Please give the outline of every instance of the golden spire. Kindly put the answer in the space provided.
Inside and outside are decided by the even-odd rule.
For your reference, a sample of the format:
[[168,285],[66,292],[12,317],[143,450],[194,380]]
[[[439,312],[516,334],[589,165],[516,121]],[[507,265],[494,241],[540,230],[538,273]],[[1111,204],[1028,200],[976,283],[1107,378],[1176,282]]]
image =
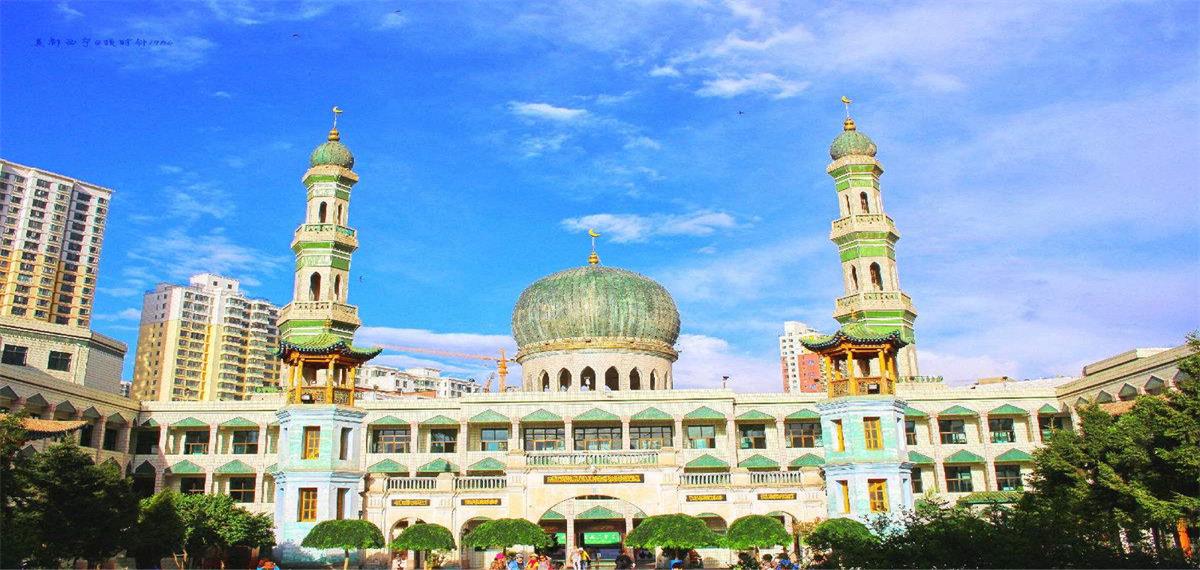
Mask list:
[[588,263],[591,265],[599,265],[600,259],[595,250],[595,239],[601,235],[593,229],[589,227],[588,234],[591,239],[591,252],[588,259]]
[[338,117],[343,111],[336,105],[332,108],[333,118],[333,125],[328,135],[328,141],[340,141],[340,134],[336,126]]
[[841,102],[845,105],[846,113],[846,118],[844,122],[844,131],[852,131],[856,130],[856,126],[850,115],[850,106],[853,102],[848,96],[841,96]]

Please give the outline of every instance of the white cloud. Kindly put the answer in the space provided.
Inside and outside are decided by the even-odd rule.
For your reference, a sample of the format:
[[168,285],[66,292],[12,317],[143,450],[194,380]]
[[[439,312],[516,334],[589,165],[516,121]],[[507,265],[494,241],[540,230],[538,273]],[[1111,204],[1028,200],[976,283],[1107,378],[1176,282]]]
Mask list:
[[653,77],[681,77],[681,72],[677,69],[668,65],[656,66],[650,70],[649,75]]
[[167,165],[159,165],[159,172],[166,174],[178,174],[183,172],[183,168],[178,166],[172,165]]
[[247,163],[245,159],[241,157],[229,156],[230,157],[225,157],[224,162],[230,167],[236,169],[240,169],[245,167]]
[[633,98],[638,92],[630,90],[618,95],[602,94],[595,96],[596,103],[603,105],[612,105],[625,102]]
[[640,135],[632,137],[625,143],[624,148],[627,149],[636,149],[640,148],[647,149],[658,150],[662,148],[661,143],[647,136]]
[[232,98],[232,96],[229,92],[223,91],[216,91],[212,93],[212,97],[228,99]]
[[914,78],[914,83],[919,86],[924,87],[932,91],[945,92],[956,92],[964,90],[967,86],[959,78],[953,75],[949,74],[928,71],[920,74]]
[[562,107],[555,106],[547,103],[535,102],[536,103],[514,101],[509,103],[509,108],[512,113],[522,116],[560,122],[569,122],[585,118],[588,114],[587,110]]
[[141,311],[133,308],[127,308],[116,313],[95,314],[93,318],[100,321],[115,321],[136,320],[140,320],[141,316]]
[[923,374],[930,375],[943,376],[948,384],[957,385],[969,384],[976,380],[989,377],[1004,376],[1014,377],[1019,373],[1020,367],[1016,360],[997,358],[987,355],[956,355],[918,348],[919,365]]
[[59,2],[56,6],[56,10],[66,18],[69,19],[73,19],[85,16],[82,12],[69,6],[67,2]]
[[[509,359],[516,353],[516,344],[509,335],[467,333],[448,333],[436,332],[425,329],[399,328],[380,326],[363,326],[356,332],[356,342],[368,346],[401,347],[426,349],[491,357],[499,357],[499,349],[504,349]],[[463,373],[482,379],[496,370],[495,362],[477,359],[468,359],[418,352],[407,352],[391,349],[375,360],[395,366],[414,367],[418,366],[438,368],[445,371]],[[509,386],[519,385],[521,381],[521,367],[515,363],[510,363],[508,381]]]
[[682,263],[656,271],[664,285],[676,298],[685,301],[740,307],[744,303],[761,300],[767,294],[791,296],[807,292],[808,288],[796,289],[789,281],[802,263],[811,274],[823,262],[836,269],[836,260],[823,236],[815,236],[789,239],[761,246],[730,252],[725,254],[683,258]]
[[566,142],[570,139],[569,135],[562,133],[552,135],[540,136],[529,135],[523,138],[520,145],[523,156],[527,158],[537,157],[542,155],[559,151]]
[[658,236],[708,236],[719,230],[737,228],[738,224],[733,216],[724,212],[697,211],[692,213],[677,215],[658,214],[654,215],[624,214],[595,214],[565,219],[560,222],[566,230],[578,233],[594,228],[603,235],[607,235],[614,243],[642,242]]
[[376,29],[396,29],[404,27],[408,22],[408,17],[398,11],[386,14],[382,16]]
[[704,97],[714,97],[729,98],[748,93],[768,93],[775,99],[783,99],[793,97],[801,92],[809,86],[809,82],[801,82],[784,79],[772,73],[761,72],[741,77],[725,77],[707,80],[703,81],[703,86],[695,93]]
[[125,56],[124,68],[133,70],[140,69],[151,69],[176,72],[192,70],[206,62],[209,52],[218,46],[215,42],[199,36],[185,36],[175,40],[167,40],[172,41],[171,45],[150,46],[137,50],[124,50]]
[[724,339],[698,334],[681,334],[677,344],[680,356],[674,367],[674,387],[679,388],[721,388],[722,376],[730,376],[729,388],[739,392],[777,392],[781,390],[782,380],[779,363],[776,359],[760,358],[739,354]]

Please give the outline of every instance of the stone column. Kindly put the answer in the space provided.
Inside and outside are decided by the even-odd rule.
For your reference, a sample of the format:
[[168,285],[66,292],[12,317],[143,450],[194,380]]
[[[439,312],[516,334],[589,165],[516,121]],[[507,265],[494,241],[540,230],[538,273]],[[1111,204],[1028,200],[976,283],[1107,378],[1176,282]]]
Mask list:
[[522,451],[522,435],[520,431],[520,421],[514,418],[511,422],[509,445],[509,451]]
[[737,427],[734,419],[729,419],[726,423],[727,438],[728,439],[730,463],[735,465],[738,460],[739,444],[739,439],[737,433]]
[[220,453],[220,450],[218,446],[219,442],[218,438],[219,436],[219,425],[212,425],[209,430],[209,443],[208,454],[210,455]]
[[624,518],[625,526],[625,532],[622,538],[622,543],[624,543],[624,539],[633,529],[633,518],[631,514],[626,513]]
[[776,447],[782,455],[788,447],[786,432],[785,420],[783,418],[775,419],[775,427],[777,442]]
[[460,467],[465,470],[466,468],[467,452],[469,448],[469,424],[464,421],[459,426],[459,430],[458,441],[456,447],[457,454],[459,458]]
[[419,422],[414,421],[409,423],[410,430],[409,453],[418,453],[419,447]]
[[126,424],[123,429],[119,441],[118,450],[128,455],[133,450],[132,445],[132,439],[133,429],[132,424]]
[[206,469],[205,474],[205,485],[204,483],[205,493],[215,494],[214,479],[214,475],[212,471]]
[[154,490],[156,493],[162,491],[164,487],[164,476],[165,468],[161,469],[156,469],[154,479]]
[[673,435],[673,440],[674,446],[677,450],[684,448],[684,431],[682,418],[674,418]]
[[160,455],[166,455],[171,451],[168,446],[169,440],[169,426],[163,425],[159,427],[159,441],[158,446]]
[[254,503],[265,503],[266,495],[267,495],[264,483],[264,475],[262,471],[256,471],[255,478],[255,494]]
[[107,425],[107,417],[102,417],[93,424],[93,429],[91,446],[96,452],[96,456],[98,457],[103,445],[104,436]]
[[622,440],[621,444],[623,450],[631,450],[632,448],[631,444],[630,423],[630,418],[626,416],[621,418]]
[[1027,441],[1032,444],[1037,442],[1036,436],[1037,430],[1038,417],[1036,413],[1031,412],[1025,416],[1025,418],[1027,429]]
[[258,433],[258,438],[257,455],[261,456],[266,454],[268,446],[267,438],[268,432],[268,426],[264,425],[259,428]]
[[569,452],[572,451],[576,451],[575,446],[573,432],[573,425],[571,419],[564,419],[564,436],[565,450]]
[[566,514],[566,550],[569,554],[575,547],[575,523],[573,506],[571,507]]
[[977,421],[979,432],[980,443],[985,445],[990,443],[990,431],[989,416],[984,414],[977,417]]

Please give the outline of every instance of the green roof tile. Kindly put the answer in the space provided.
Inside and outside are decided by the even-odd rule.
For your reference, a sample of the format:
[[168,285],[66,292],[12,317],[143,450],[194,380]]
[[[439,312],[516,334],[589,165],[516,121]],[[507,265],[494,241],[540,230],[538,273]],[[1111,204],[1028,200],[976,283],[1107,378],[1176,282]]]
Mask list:
[[340,354],[363,361],[371,359],[382,352],[382,348],[368,348],[353,346],[341,337],[327,332],[315,335],[293,337],[288,340],[280,340],[280,348],[276,351],[276,355],[281,355],[289,350],[307,354]]
[[435,425],[439,426],[448,425],[458,426],[459,422],[443,415],[437,415],[433,417],[422,421],[419,424],[424,426]]
[[444,459],[437,459],[421,466],[417,470],[418,473],[431,473],[454,472],[458,472],[458,467],[452,463]]
[[778,468],[780,464],[776,461],[759,454],[756,454],[738,463],[739,467],[750,469],[757,469]]
[[928,413],[912,407],[906,405],[904,411],[905,417],[910,418],[923,418],[928,417]]
[[522,418],[522,422],[558,422],[564,420],[561,416],[545,410],[544,409],[540,409],[527,415]]
[[686,414],[683,419],[688,420],[725,420],[726,418],[723,414],[706,406],[702,406]]
[[619,519],[624,519],[623,515],[605,507],[601,506],[594,506],[575,516],[576,520],[596,520]]
[[897,348],[907,345],[909,343],[903,339],[900,331],[894,328],[881,332],[861,323],[853,322],[844,325],[832,335],[811,337],[799,340],[803,346],[813,351],[820,352],[821,350],[838,346],[841,342],[846,341],[852,344],[866,344],[875,345],[887,342],[891,342]]
[[221,423],[219,427],[258,427],[258,424],[245,418],[237,417]]
[[707,469],[728,468],[729,464],[722,460],[714,457],[708,454],[705,454],[685,464],[685,468],[692,469]]
[[959,499],[960,504],[974,505],[981,504],[1006,504],[1019,502],[1022,492],[1016,491],[981,491],[971,493]]
[[810,453],[808,453],[795,459],[788,464],[792,467],[818,467],[825,464],[825,460],[820,456]]
[[149,461],[143,461],[133,472],[134,474],[147,475],[154,475],[156,471]]
[[157,427],[160,425],[153,419],[148,419],[142,423],[140,427]]
[[959,405],[954,405],[942,411],[937,415],[942,416],[977,416],[979,413]]
[[966,450],[961,450],[953,454],[943,460],[943,463],[948,464],[957,464],[980,463],[985,462],[984,458]]
[[255,470],[245,463],[239,460],[233,460],[223,465],[214,471],[219,474],[254,474]]
[[547,510],[540,518],[540,520],[565,520],[565,516],[553,510]]
[[808,409],[803,409],[786,416],[786,420],[809,420],[820,419],[820,414]]
[[1038,411],[1039,414],[1052,415],[1056,415],[1061,413],[1059,409],[1054,406],[1050,404],[1045,404],[1039,408]]
[[267,467],[264,471],[264,473],[269,474],[275,474],[279,472],[278,463],[273,463]]
[[598,408],[593,408],[573,419],[576,421],[620,421],[620,417],[610,412],[605,411]]
[[501,471],[505,470],[506,465],[498,460],[490,457],[479,461],[469,466],[467,470],[470,471]]
[[909,461],[915,464],[920,465],[930,465],[934,464],[934,460],[930,457],[915,451],[909,451],[908,455],[909,457]]
[[204,470],[196,464],[186,460],[183,460],[169,467],[170,474],[174,475],[195,474],[203,474]]
[[672,416],[654,407],[650,407],[643,410],[632,416],[631,420],[639,421],[658,420],[671,420]]
[[370,426],[406,426],[410,424],[393,416],[388,415],[369,423]]
[[367,468],[367,473],[381,473],[385,474],[392,473],[407,473],[408,471],[407,467],[397,462],[390,459],[385,459],[372,465]]
[[189,417],[171,424],[171,427],[176,428],[191,428],[208,427],[208,424],[192,417]]
[[509,418],[500,413],[490,409],[488,409],[475,415],[468,420],[468,423],[502,423],[506,424],[511,423]]
[[994,462],[1031,462],[1034,460],[1033,456],[1026,452],[1018,449],[1010,449],[995,458]]
[[1005,404],[990,411],[988,415],[1003,416],[1009,416],[1013,415],[1020,416],[1028,415],[1028,411],[1010,404]]
[[758,410],[750,410],[736,417],[736,419],[740,421],[774,421],[774,417]]

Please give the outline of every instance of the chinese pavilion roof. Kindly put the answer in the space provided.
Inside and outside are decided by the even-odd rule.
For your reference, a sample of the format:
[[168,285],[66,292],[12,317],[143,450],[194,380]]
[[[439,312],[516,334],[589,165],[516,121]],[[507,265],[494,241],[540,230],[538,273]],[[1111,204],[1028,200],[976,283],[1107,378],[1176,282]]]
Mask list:
[[844,325],[831,335],[814,336],[800,341],[805,348],[817,352],[836,347],[844,343],[855,345],[867,345],[872,346],[884,344],[891,344],[897,348],[909,344],[902,337],[900,331],[895,329],[884,332],[880,332],[858,322],[852,322]]
[[[50,420],[34,418],[22,418],[22,426],[26,432],[28,440],[40,439],[65,434],[82,428],[88,422],[81,420]],[[0,414],[1,418],[8,414]]]
[[354,346],[341,337],[330,333],[323,333],[316,335],[296,337],[286,340],[281,339],[277,355],[282,356],[289,352],[297,352],[303,354],[338,354],[352,359],[366,361],[378,355],[383,349],[378,347],[368,348]]

